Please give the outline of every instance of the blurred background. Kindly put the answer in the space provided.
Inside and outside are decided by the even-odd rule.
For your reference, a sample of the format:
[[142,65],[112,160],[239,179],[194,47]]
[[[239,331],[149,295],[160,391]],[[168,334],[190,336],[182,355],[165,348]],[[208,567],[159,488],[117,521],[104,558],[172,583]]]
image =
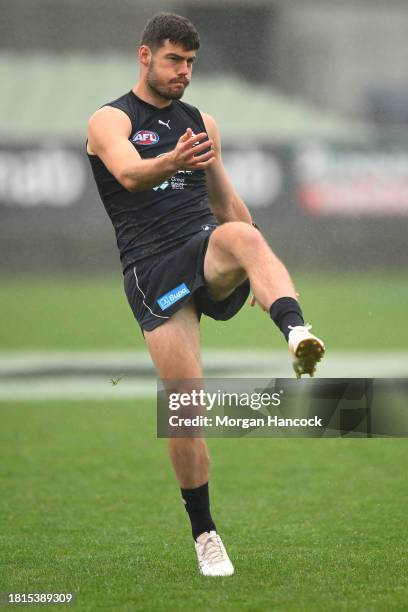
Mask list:
[[[143,341],[123,295],[120,265],[112,227],[97,194],[85,153],[87,120],[98,107],[131,89],[138,78],[137,48],[145,22],[158,10],[174,11],[190,18],[200,31],[201,47],[192,83],[184,99],[215,116],[221,128],[225,166],[266,237],[292,271],[306,313],[333,349],[331,364],[342,349],[364,354],[358,365],[347,359],[341,368],[322,370],[323,374],[408,374],[405,350],[408,339],[406,319],[408,300],[406,277],[408,258],[408,74],[406,68],[408,32],[408,6],[403,0],[378,1],[290,0],[161,1],[99,0],[0,0],[0,137],[0,311],[1,319],[0,346],[5,350],[87,350],[143,348]],[[204,322],[203,344],[213,348],[244,347],[259,351],[281,349],[281,341],[261,312],[245,308],[240,315],[241,324]],[[367,366],[366,350],[375,351],[378,367]],[[396,357],[387,370],[385,350]]]

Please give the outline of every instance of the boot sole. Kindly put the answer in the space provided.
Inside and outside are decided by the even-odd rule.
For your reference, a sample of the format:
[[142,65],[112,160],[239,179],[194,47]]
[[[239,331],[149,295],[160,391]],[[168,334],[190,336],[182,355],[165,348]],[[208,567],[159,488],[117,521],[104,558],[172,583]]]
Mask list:
[[301,341],[298,346],[295,353],[296,360],[293,365],[297,378],[299,378],[304,374],[308,374],[312,377],[314,376],[316,369],[316,364],[320,362],[325,353],[325,346],[316,338],[308,338]]

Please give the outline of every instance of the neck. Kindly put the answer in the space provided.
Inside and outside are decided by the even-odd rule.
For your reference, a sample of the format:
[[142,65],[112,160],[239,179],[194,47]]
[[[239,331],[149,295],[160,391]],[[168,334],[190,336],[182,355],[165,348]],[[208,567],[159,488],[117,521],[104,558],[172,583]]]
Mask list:
[[165,108],[171,105],[172,101],[166,98],[164,98],[152,90],[147,83],[143,80],[139,80],[133,89],[133,92],[142,100],[148,103],[159,108]]

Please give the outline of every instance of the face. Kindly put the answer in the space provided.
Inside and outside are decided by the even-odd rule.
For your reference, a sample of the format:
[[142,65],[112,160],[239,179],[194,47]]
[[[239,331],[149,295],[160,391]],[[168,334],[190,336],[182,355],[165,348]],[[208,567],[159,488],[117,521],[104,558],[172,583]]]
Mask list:
[[167,39],[164,45],[152,53],[149,47],[143,46],[140,51],[142,64],[146,65],[146,82],[153,92],[166,100],[179,99],[183,96],[185,89],[190,84],[192,73],[192,66],[196,56],[196,51],[186,51],[183,46],[173,44]]

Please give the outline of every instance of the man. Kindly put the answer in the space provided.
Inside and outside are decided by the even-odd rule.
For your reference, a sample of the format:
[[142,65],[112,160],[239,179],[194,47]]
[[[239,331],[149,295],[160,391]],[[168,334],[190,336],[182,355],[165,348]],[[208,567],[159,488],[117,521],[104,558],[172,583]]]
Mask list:
[[[198,33],[190,21],[174,14],[162,13],[152,18],[145,27],[139,52],[140,78],[131,91],[96,111],[89,121],[87,150],[101,198],[114,226],[123,269],[125,290],[132,310],[142,329],[146,343],[159,377],[179,381],[180,390],[184,390],[183,381],[201,378],[199,320],[202,313],[218,320],[228,319],[235,315],[247,299],[251,287],[257,302],[270,316],[286,337],[297,377],[305,373],[313,375],[316,364],[324,354],[324,345],[305,325],[293,285],[287,270],[271,250],[259,231],[253,226],[249,210],[235,192],[222,164],[220,138],[215,119],[180,100],[191,79],[192,67],[199,45]],[[210,512],[208,487],[209,475],[209,458],[205,438],[169,438],[169,451],[192,527],[200,572],[206,576],[232,575],[234,570],[217,531]]]

